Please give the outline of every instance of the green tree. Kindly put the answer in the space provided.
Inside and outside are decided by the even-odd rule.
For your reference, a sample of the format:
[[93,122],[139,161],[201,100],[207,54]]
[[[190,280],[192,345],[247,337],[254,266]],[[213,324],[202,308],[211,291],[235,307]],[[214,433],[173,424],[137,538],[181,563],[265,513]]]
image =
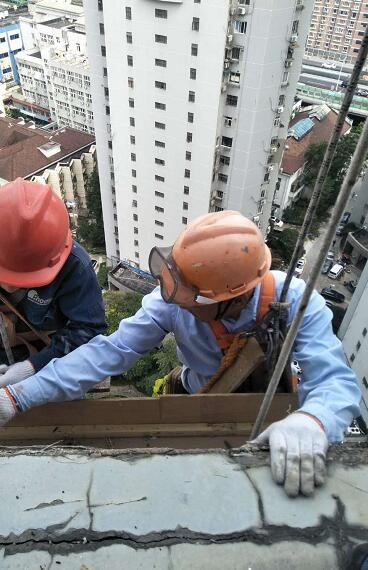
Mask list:
[[84,216],[82,212],[78,217],[77,239],[84,243],[90,248],[105,248],[105,244],[104,229],[102,211],[100,188],[98,172],[96,166],[87,182],[86,193],[87,212]]
[[276,258],[281,259],[287,265],[289,264],[295,247],[298,235],[298,230],[291,228],[287,228],[281,232],[271,231],[268,237],[267,243],[271,250],[272,254]]
[[106,319],[108,327],[108,334],[111,334],[118,329],[120,321],[135,314],[141,306],[142,299],[142,295],[134,292],[114,291],[110,290],[104,294],[105,310]]

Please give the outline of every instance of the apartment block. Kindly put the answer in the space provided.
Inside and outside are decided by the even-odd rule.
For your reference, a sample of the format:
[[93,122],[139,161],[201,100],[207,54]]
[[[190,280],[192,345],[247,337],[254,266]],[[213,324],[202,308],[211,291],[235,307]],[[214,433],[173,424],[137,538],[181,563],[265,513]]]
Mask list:
[[13,86],[14,84],[19,83],[19,76],[15,57],[17,53],[23,49],[23,43],[20,31],[20,27],[18,22],[13,18],[5,17],[0,23],[0,81],[8,86]]
[[[86,55],[86,38],[83,19],[73,21],[62,17],[39,21],[22,19],[21,26],[28,38],[32,35],[35,46],[18,54],[17,58],[20,80],[24,97],[29,103],[33,103],[49,110],[50,118],[60,126],[65,126],[81,130],[90,133],[94,132],[93,122],[92,101],[90,86],[89,66]],[[29,115],[34,110],[31,105]]]
[[92,0],[85,5],[87,39],[91,69],[92,95],[108,257],[113,260],[126,259],[147,270],[148,253],[153,245],[169,245],[190,220],[209,211],[235,209],[254,219],[266,234],[283,146],[285,140],[312,9],[312,1],[278,0],[215,0],[208,2],[193,0]]
[[368,22],[368,7],[367,3],[360,0],[315,0],[311,23],[306,45],[306,55],[346,63],[354,63],[364,34],[365,28]]

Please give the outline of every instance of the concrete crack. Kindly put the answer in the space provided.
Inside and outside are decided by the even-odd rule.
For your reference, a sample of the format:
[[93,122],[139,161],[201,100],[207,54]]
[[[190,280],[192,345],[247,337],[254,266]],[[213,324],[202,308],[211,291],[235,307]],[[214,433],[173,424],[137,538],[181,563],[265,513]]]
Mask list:
[[69,504],[81,502],[83,502],[83,500],[64,501],[60,499],[56,499],[48,503],[40,503],[39,505],[25,509],[24,512],[27,512],[41,509],[48,508],[53,506]]

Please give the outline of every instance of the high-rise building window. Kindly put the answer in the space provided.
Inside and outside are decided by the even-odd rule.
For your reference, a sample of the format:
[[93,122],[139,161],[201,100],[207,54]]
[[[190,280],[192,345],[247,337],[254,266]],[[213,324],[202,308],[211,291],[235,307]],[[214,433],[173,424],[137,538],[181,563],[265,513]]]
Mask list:
[[223,136],[221,142],[222,145],[228,148],[230,148],[232,147],[233,139],[231,137],[227,137]]
[[200,23],[200,19],[197,17],[193,17],[192,24],[192,30],[195,31],[199,31]]
[[134,100],[133,98],[129,98],[129,107],[134,108],[135,105]]
[[194,0],[194,3],[199,3],[202,1],[200,0]]
[[189,142],[187,143],[192,142],[193,138],[193,134],[191,132],[187,132],[186,141]]
[[192,43],[191,46],[191,55],[194,56],[198,56],[198,44]]
[[197,75],[197,70],[194,68],[190,68],[190,79],[191,79],[195,80]]
[[187,119],[189,123],[193,123],[194,121],[194,113],[190,112],[188,112],[188,114]]
[[218,175],[218,180],[222,182],[227,183],[228,179],[228,176],[226,174],[220,173]]
[[159,102],[155,102],[155,108],[161,110],[166,110],[166,104]]
[[164,166],[165,164],[165,160],[157,158],[155,158],[155,164],[161,165]]
[[136,227],[134,227],[134,234],[138,234],[138,228]]
[[127,55],[127,62],[128,66],[133,66],[133,56],[129,55]]
[[136,177],[136,170],[134,169],[131,170],[132,177]]
[[186,151],[185,156],[186,160],[191,161],[191,157],[192,155],[190,151]]
[[161,59],[155,58],[155,65],[161,67],[165,67],[166,69],[167,65],[167,61],[163,59]]
[[231,106],[235,106],[236,107],[238,103],[238,96],[227,94],[226,100],[226,104]]
[[229,156],[221,155],[220,158],[220,163],[226,166],[229,166],[230,164],[230,158]]
[[139,246],[139,241],[138,240],[134,240],[134,246],[137,247]]
[[155,16],[156,18],[160,18],[167,19],[167,10],[163,9],[155,9]]
[[182,217],[182,224],[185,224],[185,226],[188,222],[187,217]]
[[108,148],[111,149],[112,149],[112,142],[110,139],[108,142]]
[[189,195],[189,190],[190,192],[189,186],[184,186],[184,187],[183,191],[185,195]]
[[98,8],[99,11],[102,11],[103,9],[103,0],[97,0]]
[[166,83],[164,82],[159,81],[155,81],[155,87],[159,89],[166,90]]
[[133,193],[137,193],[137,186],[133,184],[132,187],[132,191]]
[[126,41],[128,44],[132,44],[133,43],[133,39],[132,32],[126,32]]
[[108,76],[108,72],[106,67],[103,67],[103,76],[106,77]]
[[100,34],[103,35],[105,34],[104,25],[103,23],[99,23],[99,26]]
[[191,174],[190,170],[189,169],[185,169],[184,173],[184,177],[186,178],[190,178]]
[[162,198],[164,198],[164,196],[165,196],[163,192],[155,191],[155,196]]
[[165,178],[163,176],[155,175],[155,180],[161,182],[165,182]]
[[193,91],[189,91],[188,97],[188,101],[191,102],[195,102],[195,92]]
[[135,119],[134,117],[131,117],[129,118],[130,126],[135,126]]
[[159,220],[155,220],[155,225],[162,227],[164,227],[164,222],[163,222]]
[[105,106],[105,113],[106,115],[110,115],[110,108],[109,106]]
[[131,161],[134,161],[135,163],[136,159],[136,154],[135,153],[131,153]]
[[132,77],[128,77],[128,87],[130,88],[134,88],[134,79]]
[[156,43],[160,43],[167,44],[167,36],[158,34],[155,34],[155,41]]
[[234,25],[234,31],[237,33],[245,34],[246,32],[247,26],[247,22],[245,21],[239,20],[235,20]]
[[138,215],[137,214],[133,214],[133,219],[134,221],[138,221]]
[[138,200],[132,200],[132,207],[136,208],[138,206],[137,201]]
[[109,96],[109,91],[108,87],[104,87],[104,94],[107,99]]
[[160,234],[155,233],[155,238],[162,240],[164,239],[162,235]]
[[158,122],[156,120],[155,124],[155,128],[156,128],[160,129],[165,130],[166,126],[164,123]]
[[126,7],[125,10],[126,18],[127,20],[131,20],[132,18],[132,12],[131,7]]
[[183,210],[188,210],[188,204],[187,202],[183,202],[182,206],[183,208]]
[[166,144],[165,146],[165,142],[161,141],[155,140],[155,145],[156,147],[165,148]]
[[162,213],[164,213],[164,208],[160,206],[155,206],[155,211]]

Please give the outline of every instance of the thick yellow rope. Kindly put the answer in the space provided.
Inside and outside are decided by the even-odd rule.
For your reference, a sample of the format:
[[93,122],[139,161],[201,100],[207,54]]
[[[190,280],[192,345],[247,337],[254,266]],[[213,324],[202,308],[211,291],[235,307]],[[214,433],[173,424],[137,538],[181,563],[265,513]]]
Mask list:
[[248,338],[240,335],[242,334],[236,334],[230,346],[224,355],[222,359],[219,367],[215,373],[208,381],[198,392],[198,394],[205,394],[209,392],[216,383],[221,377],[226,370],[234,363],[241,349],[247,344]]

